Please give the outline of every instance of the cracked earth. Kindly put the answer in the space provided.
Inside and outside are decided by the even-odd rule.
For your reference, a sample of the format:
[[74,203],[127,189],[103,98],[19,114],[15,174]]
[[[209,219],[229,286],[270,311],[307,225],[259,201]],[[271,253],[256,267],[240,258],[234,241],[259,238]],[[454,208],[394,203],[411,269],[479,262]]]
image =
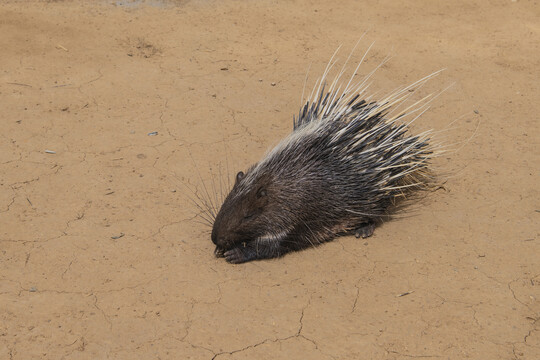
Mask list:
[[[539,86],[540,32],[538,3],[523,1],[477,1],[406,3],[388,1],[348,2],[225,1],[156,2],[3,1],[0,7],[0,105],[0,359],[514,359],[540,359],[540,157]],[[232,175],[256,161],[292,128],[292,115],[297,113],[306,72],[310,68],[309,87],[340,43],[347,53],[365,30],[370,30],[352,59],[357,61],[372,41],[377,41],[360,71],[368,72],[390,53],[394,58],[377,71],[372,91],[392,89],[445,67],[446,71],[422,88],[420,96],[449,87],[416,122],[414,130],[440,129],[446,144],[458,144],[434,164],[446,177],[444,185],[405,213],[379,227],[370,239],[343,237],[322,246],[276,259],[232,266],[214,257],[209,228],[190,198],[208,193],[218,203]]]

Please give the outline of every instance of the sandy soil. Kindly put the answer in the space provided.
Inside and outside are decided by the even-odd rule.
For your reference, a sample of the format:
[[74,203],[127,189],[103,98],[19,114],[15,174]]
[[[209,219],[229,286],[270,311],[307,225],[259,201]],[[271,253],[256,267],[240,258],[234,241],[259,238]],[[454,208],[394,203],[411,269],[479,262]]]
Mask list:
[[[403,359],[540,359],[540,205],[539,201],[540,129],[540,4],[536,1],[397,2],[393,1],[268,1],[246,2],[225,0],[160,3],[3,2],[0,6],[0,107],[0,359]],[[444,139],[459,150],[438,159],[436,164],[450,174],[443,188],[433,193],[408,215],[382,225],[368,241],[348,237],[276,260],[232,266],[214,257],[208,227],[195,222],[197,210],[186,198],[186,186],[196,188],[247,167],[292,129],[292,116],[298,109],[306,70],[318,75],[339,43],[348,51],[365,31],[369,30],[353,60],[357,62],[372,41],[377,41],[363,67],[367,73],[390,52],[394,58],[377,72],[373,90],[405,85],[437,69],[448,69],[423,89],[424,94],[451,86],[417,122],[416,129],[443,129],[458,118]]]

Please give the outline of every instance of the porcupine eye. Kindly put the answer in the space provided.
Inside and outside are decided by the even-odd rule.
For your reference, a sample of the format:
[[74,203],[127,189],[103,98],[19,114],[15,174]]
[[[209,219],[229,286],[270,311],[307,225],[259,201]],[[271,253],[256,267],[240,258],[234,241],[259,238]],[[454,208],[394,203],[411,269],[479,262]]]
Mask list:
[[259,189],[256,196],[257,196],[257,199],[259,199],[263,197],[266,197],[267,195],[266,189],[262,188],[260,189]]

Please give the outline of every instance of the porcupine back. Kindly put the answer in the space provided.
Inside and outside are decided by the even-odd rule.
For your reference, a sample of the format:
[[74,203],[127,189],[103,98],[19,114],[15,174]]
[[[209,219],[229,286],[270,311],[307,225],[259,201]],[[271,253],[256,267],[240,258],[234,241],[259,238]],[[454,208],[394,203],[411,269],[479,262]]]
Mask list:
[[[240,172],[236,183],[216,217],[212,236],[218,256],[225,256],[229,262],[241,262],[259,258],[276,257],[288,252],[331,240],[338,234],[357,229],[364,224],[378,222],[387,216],[390,208],[397,200],[428,186],[433,180],[427,168],[433,152],[429,144],[429,131],[416,135],[408,134],[408,125],[426,109],[427,101],[421,101],[394,115],[396,106],[409,97],[411,93],[435,74],[430,75],[409,86],[397,90],[379,101],[360,98],[366,90],[367,77],[357,84],[351,86],[351,80],[341,92],[339,86],[340,73],[325,92],[325,79],[328,68],[309,99],[294,120],[294,131],[244,174]],[[262,188],[264,196],[259,198]]]

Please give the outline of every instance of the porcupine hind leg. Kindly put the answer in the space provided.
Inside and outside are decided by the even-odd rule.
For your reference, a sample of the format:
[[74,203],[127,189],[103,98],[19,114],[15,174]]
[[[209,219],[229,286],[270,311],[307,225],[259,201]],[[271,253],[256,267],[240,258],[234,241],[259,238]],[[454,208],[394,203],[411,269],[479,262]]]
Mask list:
[[375,223],[373,220],[369,220],[368,222],[360,224],[360,226],[355,229],[355,237],[358,238],[363,237],[361,238],[366,238],[371,236],[374,232],[375,227]]

